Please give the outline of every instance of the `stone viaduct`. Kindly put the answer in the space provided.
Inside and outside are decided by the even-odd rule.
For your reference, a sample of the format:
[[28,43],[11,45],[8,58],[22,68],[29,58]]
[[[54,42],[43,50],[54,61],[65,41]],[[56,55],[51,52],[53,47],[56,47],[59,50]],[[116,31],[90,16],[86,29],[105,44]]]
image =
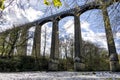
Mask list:
[[[107,38],[108,50],[109,50],[110,68],[111,71],[117,71],[118,67],[119,64],[117,63],[119,62],[118,57],[116,50],[115,45],[111,28],[110,22],[108,17],[105,16],[108,16],[107,7],[111,5],[113,1],[111,0],[104,0],[100,2],[99,0],[95,2],[91,2],[81,6],[76,7],[72,9],[62,12],[46,17],[35,21],[30,23],[27,23],[23,25],[18,26],[17,28],[21,29],[21,35],[24,34],[23,36],[20,36],[20,40],[25,39],[27,37],[27,33],[28,29],[32,27],[32,26],[36,26],[35,29],[33,46],[32,53],[33,56],[40,56],[41,38],[41,26],[46,23],[48,22],[52,22],[53,24],[52,29],[51,48],[50,57],[49,66],[49,70],[56,70],[58,69],[58,65],[59,61],[58,60],[59,50],[58,46],[59,44],[59,40],[58,25],[59,21],[65,17],[69,16],[73,16],[74,18],[74,26],[75,24],[74,31],[74,40],[75,40],[74,44],[75,52],[74,63],[74,67],[75,71],[85,70],[84,69],[84,63],[83,63],[80,55],[85,53],[81,53],[81,40],[82,42],[81,33],[81,29],[79,16],[83,13],[89,10],[96,9],[101,9],[103,14],[104,24]],[[27,49],[27,47],[26,46],[22,46],[19,50],[21,50],[20,53],[23,53],[19,55],[26,55]],[[27,45],[27,41],[23,44]],[[116,0],[117,3],[120,0]],[[12,29],[5,31],[6,32],[11,30]],[[4,33],[3,31],[1,34]],[[23,32],[25,33],[22,33]]]

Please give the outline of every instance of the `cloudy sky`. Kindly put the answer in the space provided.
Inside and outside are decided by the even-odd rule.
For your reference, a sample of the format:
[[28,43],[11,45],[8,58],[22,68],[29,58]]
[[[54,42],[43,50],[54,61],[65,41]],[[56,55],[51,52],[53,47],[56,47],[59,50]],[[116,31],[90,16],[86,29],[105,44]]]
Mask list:
[[[50,6],[47,6],[43,4],[43,0],[14,0],[10,6],[6,8],[3,12],[3,18],[8,21],[3,24],[5,25],[0,25],[0,29],[3,30],[8,28],[12,26],[11,25],[15,24],[15,25],[27,23],[27,22],[31,22],[38,19],[58,13],[62,11],[64,11],[79,5],[84,5],[87,0],[61,0],[63,4],[62,5],[61,7],[57,8],[55,8],[52,4],[52,2]],[[107,50],[107,45],[105,35],[105,31],[104,26],[103,19],[102,15],[101,10],[93,9],[95,10],[90,10],[82,14],[80,17],[82,32],[82,36],[83,40],[88,41],[89,41],[98,45],[102,48],[106,48]],[[74,17],[67,17],[61,20],[60,20],[59,24],[60,36],[63,37],[66,35],[70,35],[68,34],[74,35]],[[50,34],[51,34],[52,28],[52,24],[51,22],[43,25],[42,31],[44,32],[46,26],[47,30],[47,33]],[[117,33],[115,36],[116,45],[117,49],[117,52],[120,53],[120,44],[118,42],[120,38],[120,33]],[[49,35],[47,40],[48,48],[47,48],[49,51],[51,39],[51,35]],[[5,5],[7,6],[13,0],[6,0],[6,1]],[[30,31],[34,31],[34,27],[30,29]],[[29,44],[32,44],[32,38],[29,42]],[[44,36],[44,33],[42,33],[42,36]],[[89,2],[92,1],[94,0],[89,0]],[[44,39],[44,37],[42,40],[43,43]]]

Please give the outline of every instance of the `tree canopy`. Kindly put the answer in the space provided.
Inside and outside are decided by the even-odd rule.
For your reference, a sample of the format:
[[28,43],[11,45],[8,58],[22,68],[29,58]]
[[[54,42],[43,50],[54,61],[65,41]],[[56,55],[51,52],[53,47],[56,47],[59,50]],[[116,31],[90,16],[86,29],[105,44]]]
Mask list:
[[51,2],[48,0],[44,0],[44,4],[46,5],[50,5],[52,2],[53,4],[55,7],[60,7],[62,4],[60,0],[51,0],[53,1]]
[[4,6],[4,1],[6,0],[0,0],[0,9],[2,9],[2,11],[5,7]]
[[[47,5],[51,5],[52,4],[56,7],[60,7],[62,4],[63,3],[59,0],[52,0],[52,2],[49,1],[51,0],[44,0],[44,4]],[[0,0],[0,9],[3,10],[4,10],[5,6],[4,5],[5,0]]]

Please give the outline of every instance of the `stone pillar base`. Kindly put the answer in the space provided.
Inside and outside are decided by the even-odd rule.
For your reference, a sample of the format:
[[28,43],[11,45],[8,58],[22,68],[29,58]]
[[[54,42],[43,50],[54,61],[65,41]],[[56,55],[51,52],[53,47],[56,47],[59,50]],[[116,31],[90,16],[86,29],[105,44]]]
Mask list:
[[51,71],[57,71],[58,69],[58,60],[50,60],[48,64],[48,70]]
[[85,69],[85,65],[79,57],[75,57],[74,62],[74,70],[77,71],[84,71]]
[[84,71],[85,69],[85,64],[84,63],[76,62],[74,64],[74,70],[77,71]]
[[114,71],[112,72],[118,71],[119,67],[119,61],[110,61],[110,71]]

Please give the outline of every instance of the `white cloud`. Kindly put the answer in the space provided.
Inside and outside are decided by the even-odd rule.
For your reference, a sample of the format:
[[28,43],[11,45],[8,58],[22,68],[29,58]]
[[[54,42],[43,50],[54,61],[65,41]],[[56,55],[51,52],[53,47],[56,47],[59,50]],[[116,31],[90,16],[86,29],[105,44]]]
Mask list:
[[116,35],[117,38],[120,38],[120,33],[119,31]]
[[74,35],[74,21],[72,20],[67,20],[69,21],[64,24],[64,29],[67,31],[65,32],[69,34],[73,33]]
[[85,31],[89,31],[89,25],[91,25],[87,22],[81,22],[81,28],[87,30]]
[[[24,24],[28,22],[31,22],[40,18],[44,13],[42,11],[34,9],[36,8],[36,3],[37,5],[38,0],[37,1],[29,0],[30,2],[30,3],[29,5],[27,0],[21,0],[23,1],[19,0],[16,0],[18,1],[14,0],[10,6],[5,9],[3,13],[4,13],[5,19],[9,22],[11,23],[9,24],[15,24],[16,25],[20,24]],[[12,0],[6,0],[5,6],[9,5],[9,2]],[[21,9],[22,8],[24,9]]]
[[[92,42],[93,43],[99,43],[101,44],[97,44],[100,45],[102,47],[107,49],[107,45],[105,35],[105,33],[96,33],[91,29],[90,28],[90,24],[89,23],[85,21],[86,22],[82,21],[84,22],[81,22],[81,26],[82,30],[84,29],[85,31],[82,31],[82,36],[83,40]],[[70,33],[74,34],[74,21],[72,20],[70,20],[64,24],[64,27],[67,33],[69,34]]]
[[44,13],[42,11],[38,11],[34,9],[31,7],[29,7],[29,8],[24,11],[26,12],[23,12],[24,16],[31,22],[40,18]]
[[28,30],[34,32],[35,30],[35,26],[32,27]]
[[91,41],[92,43],[96,43],[102,47],[107,49],[106,38],[105,37],[105,33],[95,33],[91,28],[90,30],[90,26],[89,23],[85,22],[84,21],[82,25],[81,23],[82,29],[83,27],[86,31],[87,32],[82,32],[82,36],[85,41]]

